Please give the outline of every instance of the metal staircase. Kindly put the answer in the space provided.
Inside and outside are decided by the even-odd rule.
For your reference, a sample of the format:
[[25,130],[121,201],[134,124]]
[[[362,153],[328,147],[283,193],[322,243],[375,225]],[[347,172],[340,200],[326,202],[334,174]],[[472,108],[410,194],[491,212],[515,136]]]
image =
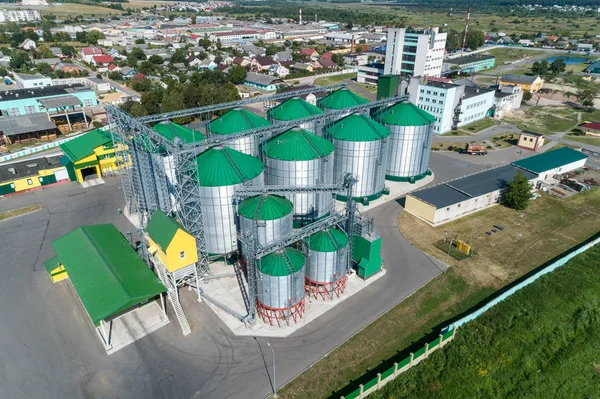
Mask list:
[[152,256],[150,258],[154,265],[160,280],[167,289],[167,295],[171,303],[171,305],[182,330],[183,336],[188,335],[192,332],[190,326],[179,299],[178,291],[177,287],[171,278],[169,278],[169,273],[161,262],[156,257]]

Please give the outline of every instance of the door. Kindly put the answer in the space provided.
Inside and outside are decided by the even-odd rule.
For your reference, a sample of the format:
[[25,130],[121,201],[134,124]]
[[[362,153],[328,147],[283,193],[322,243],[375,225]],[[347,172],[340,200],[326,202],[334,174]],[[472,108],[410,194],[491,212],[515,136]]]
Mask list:
[[67,169],[65,168],[63,169],[61,169],[54,172],[55,178],[56,176],[56,181],[67,180],[69,179],[69,175]]

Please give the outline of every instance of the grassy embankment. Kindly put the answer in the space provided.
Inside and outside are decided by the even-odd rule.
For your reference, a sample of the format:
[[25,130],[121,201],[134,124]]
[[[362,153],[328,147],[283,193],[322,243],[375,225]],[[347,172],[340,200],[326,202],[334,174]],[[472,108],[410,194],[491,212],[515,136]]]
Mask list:
[[0,221],[6,220],[12,218],[36,211],[42,208],[41,205],[34,205],[32,206],[31,206],[14,210],[2,212],[0,212]]

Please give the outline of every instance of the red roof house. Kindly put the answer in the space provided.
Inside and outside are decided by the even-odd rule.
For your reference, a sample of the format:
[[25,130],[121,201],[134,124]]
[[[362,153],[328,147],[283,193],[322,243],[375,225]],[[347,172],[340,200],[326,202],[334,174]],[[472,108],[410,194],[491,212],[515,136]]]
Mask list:
[[97,65],[95,66],[102,65],[107,65],[113,63],[114,61],[113,57],[109,55],[97,55],[92,58],[92,64]]

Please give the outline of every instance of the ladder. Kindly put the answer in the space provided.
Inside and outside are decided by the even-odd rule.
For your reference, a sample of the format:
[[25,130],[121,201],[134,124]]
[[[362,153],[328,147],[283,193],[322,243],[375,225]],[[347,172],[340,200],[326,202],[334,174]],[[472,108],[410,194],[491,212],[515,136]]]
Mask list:
[[172,280],[168,277],[167,272],[163,264],[155,257],[151,255],[151,259],[155,266],[160,280],[167,288],[167,295],[171,303],[171,304],[181,328],[184,336],[188,335],[192,332],[190,326],[179,299],[178,289]]
[[250,300],[249,298],[248,291],[244,283],[243,275],[243,271],[241,265],[239,261],[235,261],[233,265],[235,272],[236,277],[242,296],[246,310],[249,312],[250,308]]

